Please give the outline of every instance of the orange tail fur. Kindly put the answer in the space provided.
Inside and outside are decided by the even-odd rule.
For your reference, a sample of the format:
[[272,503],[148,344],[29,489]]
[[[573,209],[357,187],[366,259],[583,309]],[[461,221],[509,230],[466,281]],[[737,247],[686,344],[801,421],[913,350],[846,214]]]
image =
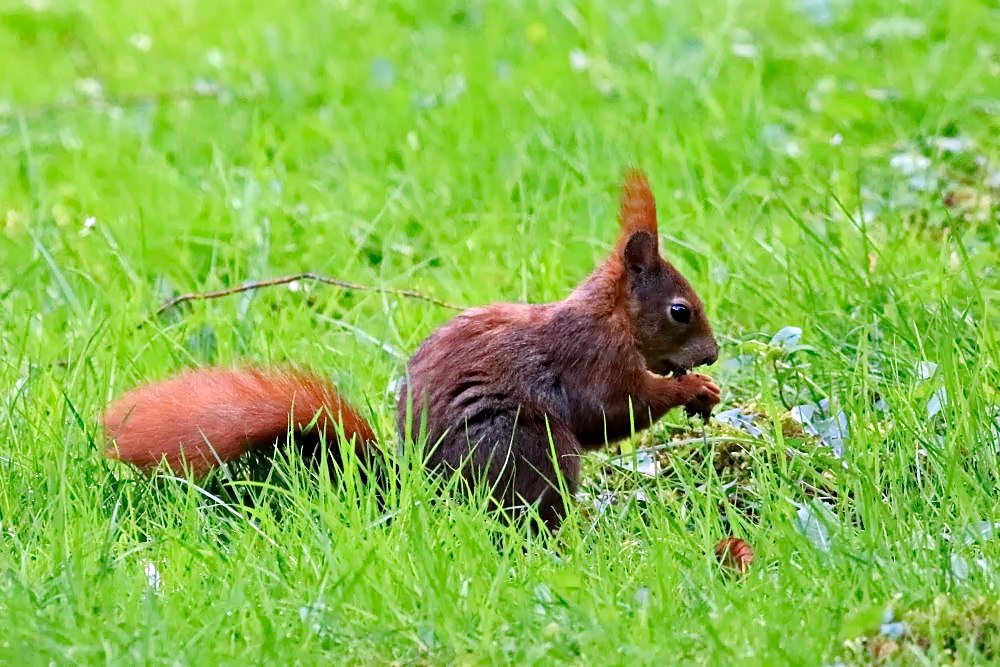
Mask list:
[[296,437],[296,445],[312,454],[324,437],[331,452],[339,459],[337,424],[341,425],[345,438],[353,439],[356,452],[365,459],[375,444],[375,435],[370,425],[325,381],[305,373],[251,369],[205,368],[187,371],[173,378],[133,389],[109,406],[102,417],[103,427],[111,444],[104,453],[109,457],[133,464],[148,474],[163,461],[177,474],[187,466],[197,477],[202,477],[222,463],[234,461],[252,450],[272,450],[286,442],[291,431]]

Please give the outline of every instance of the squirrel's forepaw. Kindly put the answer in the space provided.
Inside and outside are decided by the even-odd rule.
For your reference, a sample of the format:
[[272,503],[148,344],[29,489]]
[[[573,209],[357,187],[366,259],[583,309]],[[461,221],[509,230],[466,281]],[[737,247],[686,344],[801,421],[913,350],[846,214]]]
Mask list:
[[683,385],[684,409],[689,416],[700,415],[707,423],[714,407],[721,401],[721,390],[709,376],[702,374],[690,373],[678,378]]

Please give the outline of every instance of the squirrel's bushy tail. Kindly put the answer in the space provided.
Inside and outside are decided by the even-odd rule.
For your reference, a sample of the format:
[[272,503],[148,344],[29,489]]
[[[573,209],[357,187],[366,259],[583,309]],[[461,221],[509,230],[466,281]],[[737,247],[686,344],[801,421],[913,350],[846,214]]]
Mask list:
[[109,406],[102,417],[102,424],[110,443],[105,455],[129,463],[148,473],[163,461],[178,475],[187,467],[196,477],[203,477],[220,464],[236,460],[249,451],[270,451],[287,443],[289,432],[294,435],[296,445],[306,454],[314,456],[323,438],[331,454],[339,461],[338,425],[361,459],[368,462],[376,446],[375,435],[370,425],[343,399],[332,385],[317,377],[301,372],[251,369],[202,368],[186,371],[172,378],[133,389]]

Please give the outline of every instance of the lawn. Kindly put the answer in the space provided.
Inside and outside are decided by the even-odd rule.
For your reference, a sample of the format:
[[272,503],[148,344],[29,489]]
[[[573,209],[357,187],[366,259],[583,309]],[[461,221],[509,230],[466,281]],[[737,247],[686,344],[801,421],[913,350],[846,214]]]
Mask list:
[[[995,3],[824,0],[665,2],[239,2],[0,1],[0,624],[0,664],[745,664],[986,663],[1000,659],[1000,308],[1000,12]],[[454,312],[428,301],[302,282],[156,311],[171,296],[308,271],[368,285],[414,290],[457,305],[561,299],[615,243],[617,188],[630,164],[646,170],[658,200],[663,251],[701,293],[721,345],[721,360],[708,370],[724,390],[718,418],[706,427],[677,411],[622,447],[588,456],[578,501],[555,541],[500,528],[477,502],[442,501],[432,482],[411,465],[383,512],[351,471],[335,484],[290,456],[264,482],[198,485],[189,479],[152,480],[101,456],[100,409],[127,388],[200,364],[294,364],[324,373],[372,420],[383,441],[394,442],[394,391],[408,354]],[[751,544],[756,557],[743,574],[717,561],[714,545],[729,535]]]

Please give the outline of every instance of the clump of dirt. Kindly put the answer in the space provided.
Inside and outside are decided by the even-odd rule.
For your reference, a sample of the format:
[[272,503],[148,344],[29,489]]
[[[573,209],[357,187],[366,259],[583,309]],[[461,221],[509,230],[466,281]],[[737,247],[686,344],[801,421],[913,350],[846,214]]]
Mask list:
[[[635,437],[632,451],[624,454],[618,449],[588,457],[580,490],[581,509],[588,514],[599,515],[613,508],[624,511],[633,506],[654,502],[677,501],[702,503],[691,491],[693,481],[700,490],[710,481],[724,490],[719,503],[720,518],[727,529],[733,519],[756,524],[763,499],[759,491],[761,474],[773,479],[777,470],[788,471],[784,481],[803,502],[813,499],[832,500],[838,496],[836,472],[842,469],[830,449],[817,438],[806,434],[800,425],[787,413],[775,420],[753,405],[740,406],[741,413],[760,426],[751,432],[713,420],[701,430],[694,430],[693,424],[664,423]],[[781,435],[774,433],[774,424],[780,425]]]

